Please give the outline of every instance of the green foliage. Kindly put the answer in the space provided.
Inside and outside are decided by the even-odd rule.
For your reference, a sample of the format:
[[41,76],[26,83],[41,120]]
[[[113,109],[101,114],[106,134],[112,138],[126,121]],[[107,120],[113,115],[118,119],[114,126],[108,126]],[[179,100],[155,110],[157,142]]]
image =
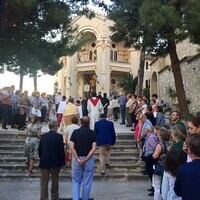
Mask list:
[[133,75],[129,73],[130,74],[127,74],[124,78],[120,79],[117,83],[118,86],[123,88],[123,92],[124,91],[127,93],[135,94],[136,86],[137,86],[137,82],[138,78],[137,77],[133,78]]
[[148,87],[146,88],[144,88],[142,94],[146,96],[149,101],[150,99],[150,88]]
[[[72,55],[83,43],[79,38],[75,38],[73,34],[75,30],[70,26],[71,20],[71,8],[72,4],[67,3],[62,0],[43,0],[39,1],[33,0],[8,0],[3,2],[1,19],[0,24],[1,29],[0,34],[0,62],[1,70],[6,69],[17,74],[23,72],[23,74],[31,74],[36,71],[40,70],[44,73],[47,73],[51,75],[55,74],[63,65],[59,61],[60,56]],[[62,34],[62,37],[57,37]]]
[[166,86],[166,92],[171,99],[175,99],[177,97],[177,93],[172,87],[168,86],[167,88]]

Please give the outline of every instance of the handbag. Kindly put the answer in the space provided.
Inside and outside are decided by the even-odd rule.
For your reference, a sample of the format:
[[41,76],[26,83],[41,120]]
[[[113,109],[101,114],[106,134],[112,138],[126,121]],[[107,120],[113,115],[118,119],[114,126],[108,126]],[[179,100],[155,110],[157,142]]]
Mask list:
[[41,111],[40,110],[33,107],[31,110],[31,114],[36,115],[38,117],[42,117]]
[[64,147],[65,153],[65,165],[67,163],[71,163],[72,159],[72,153],[70,151],[69,147],[67,145]]
[[164,166],[161,162],[157,161],[155,165],[154,174],[161,176],[163,175],[164,171]]

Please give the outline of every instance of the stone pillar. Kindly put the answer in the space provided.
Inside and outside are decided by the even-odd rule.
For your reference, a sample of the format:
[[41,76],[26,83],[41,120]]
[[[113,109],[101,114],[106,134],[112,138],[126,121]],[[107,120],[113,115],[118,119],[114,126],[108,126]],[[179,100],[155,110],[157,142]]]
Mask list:
[[97,66],[96,70],[97,80],[97,87],[96,91],[99,92],[103,93],[107,93],[109,97],[110,89],[110,47],[107,45],[105,40],[102,40],[102,44],[97,47]]

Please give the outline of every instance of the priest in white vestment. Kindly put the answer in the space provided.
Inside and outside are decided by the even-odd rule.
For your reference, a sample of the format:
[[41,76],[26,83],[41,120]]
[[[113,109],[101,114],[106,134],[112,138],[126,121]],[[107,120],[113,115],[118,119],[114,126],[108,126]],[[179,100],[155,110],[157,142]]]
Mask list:
[[87,104],[88,115],[90,119],[90,129],[94,130],[94,126],[95,122],[99,121],[100,119],[100,115],[102,111],[102,109],[103,107],[100,99],[96,97],[96,92],[93,91],[91,95],[92,95],[92,97],[88,99]]

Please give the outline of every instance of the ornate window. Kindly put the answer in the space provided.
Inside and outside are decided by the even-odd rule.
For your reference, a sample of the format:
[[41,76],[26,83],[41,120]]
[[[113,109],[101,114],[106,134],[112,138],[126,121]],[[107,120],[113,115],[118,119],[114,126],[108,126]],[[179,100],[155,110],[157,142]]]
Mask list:
[[92,44],[91,42],[89,53],[89,60],[91,61],[92,60],[96,60],[97,59],[97,55],[96,44],[94,41]]
[[111,46],[112,48],[110,52],[110,60],[115,61],[119,60],[118,59],[117,45],[114,43],[112,43]]

